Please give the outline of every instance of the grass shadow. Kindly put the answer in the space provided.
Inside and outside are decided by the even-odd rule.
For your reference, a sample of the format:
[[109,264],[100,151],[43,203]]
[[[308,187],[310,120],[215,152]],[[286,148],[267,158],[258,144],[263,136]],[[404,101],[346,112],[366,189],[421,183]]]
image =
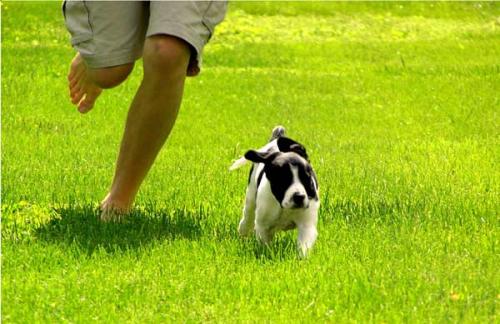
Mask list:
[[60,216],[37,228],[35,235],[39,240],[51,243],[59,243],[69,245],[75,244],[90,255],[97,249],[104,249],[108,252],[113,252],[139,248],[157,241],[181,239],[197,240],[201,235],[201,215],[196,211],[191,211],[184,209],[174,209],[134,210],[124,221],[117,223],[104,223],[99,220],[99,211],[90,206],[56,208],[55,212]]

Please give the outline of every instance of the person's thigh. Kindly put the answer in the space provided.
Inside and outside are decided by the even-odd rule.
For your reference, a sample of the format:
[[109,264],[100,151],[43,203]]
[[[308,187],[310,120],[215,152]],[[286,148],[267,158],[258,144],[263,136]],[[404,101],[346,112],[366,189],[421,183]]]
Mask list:
[[215,26],[223,20],[227,9],[227,1],[150,1],[150,14],[148,28],[146,34],[147,37],[164,34],[174,36],[183,40],[189,44],[191,49],[191,57],[188,69],[188,75],[195,75],[199,73],[201,60],[201,55],[204,47],[207,43],[214,32]]
[[64,1],[63,8],[66,25],[71,35],[71,43],[84,59],[90,68],[94,69],[121,65],[133,62],[141,56],[147,24],[148,3],[140,1]]

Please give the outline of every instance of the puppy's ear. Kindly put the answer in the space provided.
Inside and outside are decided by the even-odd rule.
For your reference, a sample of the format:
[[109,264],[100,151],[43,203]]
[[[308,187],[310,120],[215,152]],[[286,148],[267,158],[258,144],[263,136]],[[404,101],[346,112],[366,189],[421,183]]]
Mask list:
[[267,163],[273,160],[279,153],[280,152],[259,152],[254,150],[250,150],[245,153],[244,157],[248,160],[257,163]]
[[281,152],[293,152],[299,155],[305,159],[308,160],[308,156],[305,147],[299,143],[293,140],[286,137],[279,137],[277,141],[277,143],[278,147]]

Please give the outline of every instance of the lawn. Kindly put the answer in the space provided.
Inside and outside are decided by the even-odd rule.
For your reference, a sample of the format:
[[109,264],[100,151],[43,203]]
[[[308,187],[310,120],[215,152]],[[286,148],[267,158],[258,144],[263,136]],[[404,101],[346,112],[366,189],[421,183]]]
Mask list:
[[[69,102],[66,80],[68,64],[74,54],[65,31],[59,2],[3,2],[2,7],[2,282],[1,316],[4,323],[65,322],[452,322],[497,322],[500,298],[499,251],[499,184],[500,3],[441,3],[247,2],[231,3],[227,17],[206,49],[201,76],[187,80],[183,104],[175,127],[139,194],[134,212],[121,224],[102,224],[96,208],[110,184],[127,110],[143,73],[139,63],[127,83],[105,92],[92,112],[81,116]],[[236,233],[242,209],[248,169],[227,172],[231,163],[248,149],[263,146],[275,125],[284,124],[290,136],[306,145],[321,187],[319,238],[310,258],[300,261],[295,250],[296,232],[282,233],[268,249],[261,246],[253,239],[241,240]]]

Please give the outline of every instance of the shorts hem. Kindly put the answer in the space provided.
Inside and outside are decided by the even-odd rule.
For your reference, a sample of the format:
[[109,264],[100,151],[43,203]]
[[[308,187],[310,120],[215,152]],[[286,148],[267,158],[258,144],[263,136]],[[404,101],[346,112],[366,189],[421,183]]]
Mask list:
[[155,26],[150,26],[147,32],[146,37],[163,34],[172,36],[177,37],[185,41],[193,47],[196,51],[198,61],[201,61],[201,55],[203,48],[206,43],[207,42],[200,37],[194,35],[198,34],[190,28],[182,24],[176,22],[168,21],[162,21],[160,24],[160,22]]

